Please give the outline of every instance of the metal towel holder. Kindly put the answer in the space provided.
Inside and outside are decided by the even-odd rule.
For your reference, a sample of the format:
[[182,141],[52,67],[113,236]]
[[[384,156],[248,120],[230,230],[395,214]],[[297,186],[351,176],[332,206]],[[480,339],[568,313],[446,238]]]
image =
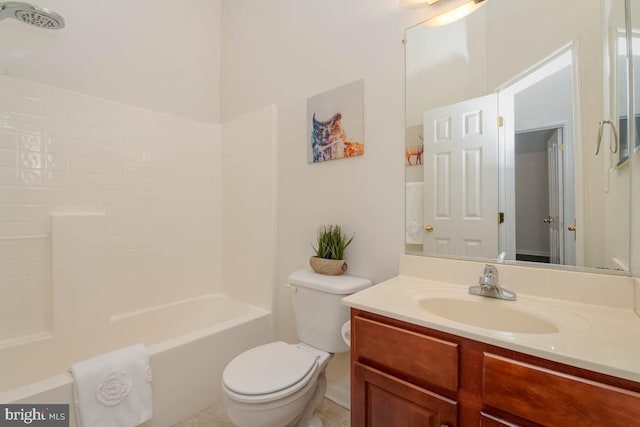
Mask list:
[[613,154],[618,152],[619,143],[618,140],[618,136],[614,122],[611,120],[601,120],[599,123],[599,129],[597,139],[597,143],[595,151],[595,155],[598,155],[599,153],[602,141],[604,127],[606,124],[610,125],[612,131],[614,136],[613,141],[610,142],[610,150]]

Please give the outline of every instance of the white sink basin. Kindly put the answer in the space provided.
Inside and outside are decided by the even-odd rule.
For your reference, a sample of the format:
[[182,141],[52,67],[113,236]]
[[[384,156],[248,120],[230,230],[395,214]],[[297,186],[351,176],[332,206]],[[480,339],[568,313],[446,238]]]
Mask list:
[[507,302],[485,298],[481,300],[446,297],[427,297],[419,300],[419,306],[430,313],[449,320],[481,328],[499,331],[528,334],[553,334],[559,332],[558,327],[552,322],[529,312],[521,310],[516,307],[509,307]]

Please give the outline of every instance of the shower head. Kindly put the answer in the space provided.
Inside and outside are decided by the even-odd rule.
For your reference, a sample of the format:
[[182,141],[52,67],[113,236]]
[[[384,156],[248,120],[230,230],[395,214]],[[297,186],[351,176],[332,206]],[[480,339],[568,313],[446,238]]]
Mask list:
[[47,9],[26,3],[16,2],[2,2],[0,5],[0,20],[7,18],[13,18],[37,27],[47,29],[62,29],[65,25],[65,21],[60,15]]

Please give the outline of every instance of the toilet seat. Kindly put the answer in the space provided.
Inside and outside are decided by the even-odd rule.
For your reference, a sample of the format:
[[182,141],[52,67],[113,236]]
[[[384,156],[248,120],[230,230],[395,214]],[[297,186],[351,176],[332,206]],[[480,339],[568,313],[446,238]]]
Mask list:
[[223,384],[225,391],[229,397],[237,401],[247,403],[259,403],[275,401],[291,395],[302,389],[314,379],[318,373],[320,360],[318,356],[286,343],[278,341],[250,349],[239,355],[228,364],[223,373]]

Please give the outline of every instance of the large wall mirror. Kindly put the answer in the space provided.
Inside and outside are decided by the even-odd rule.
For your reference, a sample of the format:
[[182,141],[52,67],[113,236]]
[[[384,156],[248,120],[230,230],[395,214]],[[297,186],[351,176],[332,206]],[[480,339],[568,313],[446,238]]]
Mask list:
[[484,5],[466,18],[443,26],[416,25],[406,31],[406,253],[492,259],[503,253],[506,260],[593,268],[629,272],[631,173],[628,158],[634,150],[638,134],[630,94],[629,46],[640,42],[625,29],[625,0],[486,0]]

